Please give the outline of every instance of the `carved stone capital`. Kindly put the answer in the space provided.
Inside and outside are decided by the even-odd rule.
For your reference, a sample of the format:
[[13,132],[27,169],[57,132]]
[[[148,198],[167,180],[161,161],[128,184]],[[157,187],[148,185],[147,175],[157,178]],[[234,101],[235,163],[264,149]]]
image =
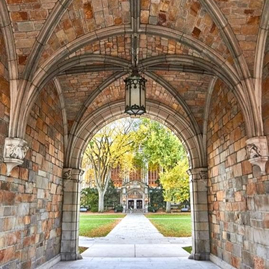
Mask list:
[[265,169],[266,163],[268,160],[268,149],[267,138],[264,136],[260,136],[258,137],[253,137],[247,140],[246,142],[247,146],[246,145],[247,155],[248,157],[250,162],[252,165],[256,165],[260,167],[261,173],[263,176],[265,173]]
[[10,176],[10,174],[12,170],[15,166],[21,165],[24,161],[25,156],[29,148],[26,141],[20,138],[12,138],[8,137],[5,139],[4,156],[4,162],[6,163],[7,167],[7,176]]
[[192,179],[195,180],[207,180],[208,178],[208,169],[206,167],[200,167],[202,168],[197,168],[189,169],[187,172],[191,177],[192,175]]
[[64,168],[63,171],[63,179],[66,180],[71,180],[72,178],[72,168]]
[[69,168],[64,168],[63,171],[63,179],[66,180],[73,180],[80,183],[81,182],[81,178],[83,175],[85,171],[81,169]]

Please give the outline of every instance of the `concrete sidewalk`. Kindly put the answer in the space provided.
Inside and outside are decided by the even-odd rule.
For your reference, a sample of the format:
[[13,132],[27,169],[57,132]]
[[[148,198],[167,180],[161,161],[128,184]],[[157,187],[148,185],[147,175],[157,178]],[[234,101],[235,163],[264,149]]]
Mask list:
[[191,245],[191,238],[167,238],[162,235],[158,231],[143,214],[128,214],[106,237],[100,238],[92,238],[80,237],[80,246],[89,247],[82,255],[83,260],[68,262],[59,262],[53,269],[86,268],[102,268],[107,269],[126,268],[124,269],[141,268],[146,269],[150,268],[163,269],[164,267],[168,269],[177,268],[211,269],[220,268],[210,262],[199,262],[188,259],[189,253],[185,251],[182,247]]

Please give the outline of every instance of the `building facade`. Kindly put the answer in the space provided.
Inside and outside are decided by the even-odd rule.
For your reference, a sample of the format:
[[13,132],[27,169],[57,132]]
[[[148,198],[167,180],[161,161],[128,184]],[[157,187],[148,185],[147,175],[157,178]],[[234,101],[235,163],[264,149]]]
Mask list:
[[123,212],[130,212],[135,211],[148,213],[148,206],[150,202],[149,192],[149,188],[154,188],[158,187],[159,171],[160,170],[158,167],[154,167],[145,169],[137,169],[131,172],[126,176],[122,176],[121,172],[120,167],[112,169],[111,174],[111,178],[113,182],[114,186],[120,190],[120,203],[123,207]]

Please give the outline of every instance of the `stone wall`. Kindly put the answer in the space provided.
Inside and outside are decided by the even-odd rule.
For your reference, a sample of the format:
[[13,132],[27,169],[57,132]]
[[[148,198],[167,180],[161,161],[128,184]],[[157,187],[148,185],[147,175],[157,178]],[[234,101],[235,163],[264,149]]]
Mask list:
[[267,176],[261,176],[258,167],[252,167],[248,161],[245,147],[246,137],[244,121],[240,107],[233,94],[221,83],[217,81],[212,97],[211,108],[208,126],[208,148],[209,190],[208,194],[211,244],[211,253],[228,263],[237,268],[269,268],[269,194],[269,181]]
[[[20,268],[35,268],[59,254],[60,250],[61,224],[62,198],[62,190],[63,146],[63,128],[60,104],[54,85],[51,83],[44,88],[41,92],[33,107],[28,120],[25,139],[28,143],[30,148],[27,153],[25,162],[21,167],[17,167],[13,169],[10,177],[6,177],[5,164],[1,164],[0,194],[0,267],[5,269]],[[0,87],[1,92],[6,88]],[[1,145],[3,145],[3,140],[1,137]],[[3,137],[7,135],[5,131]],[[8,83],[6,91],[8,92]],[[0,108],[2,104],[0,99]]]

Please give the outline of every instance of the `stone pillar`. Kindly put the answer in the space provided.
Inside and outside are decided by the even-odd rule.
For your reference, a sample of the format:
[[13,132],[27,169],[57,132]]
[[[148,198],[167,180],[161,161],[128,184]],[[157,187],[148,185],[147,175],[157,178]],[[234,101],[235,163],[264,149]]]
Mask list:
[[70,260],[76,260],[82,258],[78,251],[79,241],[79,218],[80,196],[80,182],[84,171],[80,169],[64,168],[63,173],[63,205],[62,228],[61,251],[61,260],[67,261]]
[[148,213],[148,207],[149,197],[148,190],[148,186],[146,186],[144,190],[145,193],[144,198],[144,213]]
[[122,198],[121,196],[122,199],[123,213],[126,213],[127,207],[126,209],[127,194],[126,187],[122,187],[122,193],[121,191]]
[[197,260],[209,260],[210,250],[209,222],[208,213],[207,188],[207,179],[208,177],[207,168],[194,168],[196,169],[191,169],[187,172],[190,176],[190,188],[191,204],[192,226],[192,253],[189,258]]

